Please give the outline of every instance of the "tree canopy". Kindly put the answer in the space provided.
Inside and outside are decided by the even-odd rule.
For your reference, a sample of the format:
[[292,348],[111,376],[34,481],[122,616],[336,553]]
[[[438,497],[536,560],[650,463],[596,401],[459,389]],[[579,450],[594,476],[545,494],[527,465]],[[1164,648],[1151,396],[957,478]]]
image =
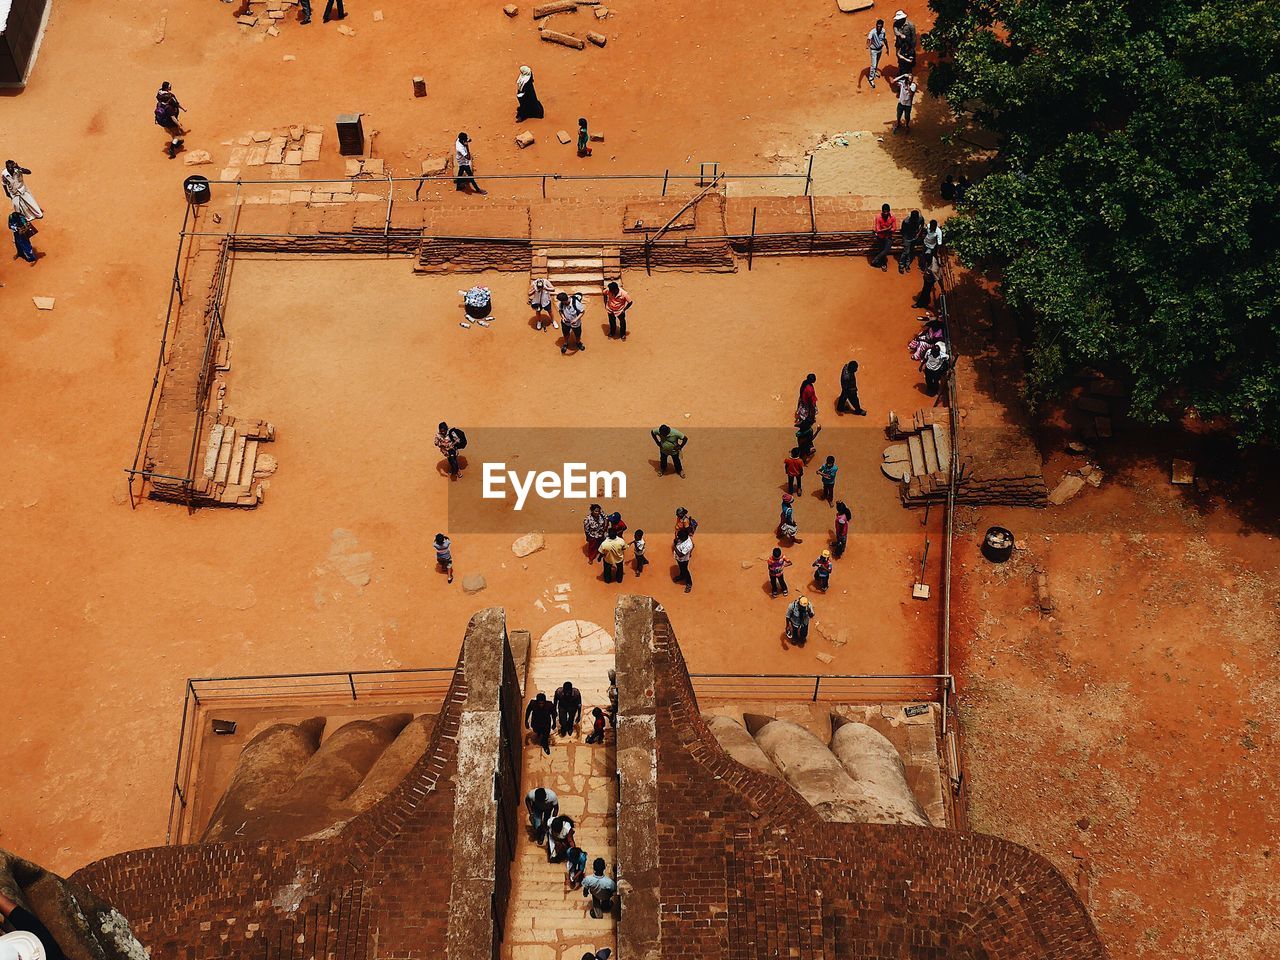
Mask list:
[[1034,394],[1045,396],[1082,363],[1123,370],[1132,377],[1134,415],[1155,420],[1186,408],[1232,418],[1243,442],[1276,436],[1280,411],[1280,4],[1265,0],[930,0],[937,22],[925,45],[940,55],[929,79],[930,89],[999,137],[995,168],[971,189],[948,234],[965,263],[996,268],[1008,302],[1031,318],[1030,385]]

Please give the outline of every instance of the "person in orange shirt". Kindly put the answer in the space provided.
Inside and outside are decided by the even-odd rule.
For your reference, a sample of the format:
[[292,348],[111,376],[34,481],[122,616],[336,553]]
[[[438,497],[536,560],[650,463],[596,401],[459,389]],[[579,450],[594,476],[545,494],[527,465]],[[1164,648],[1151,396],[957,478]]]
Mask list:
[[801,458],[799,448],[792,448],[788,457],[784,458],[784,468],[787,480],[787,492],[799,494],[803,492],[802,488],[804,467],[804,462]]
[[621,288],[619,282],[612,281],[607,284],[605,296],[605,303],[609,326],[609,335],[610,339],[620,332],[620,339],[625,341],[627,337],[626,315],[628,310],[633,304],[633,300],[626,291]]
[[873,229],[877,241],[881,246],[871,261],[871,265],[887,272],[887,260],[890,255],[892,245],[898,226],[897,218],[891,213],[890,205],[886,203],[882,205],[881,213],[875,217]]

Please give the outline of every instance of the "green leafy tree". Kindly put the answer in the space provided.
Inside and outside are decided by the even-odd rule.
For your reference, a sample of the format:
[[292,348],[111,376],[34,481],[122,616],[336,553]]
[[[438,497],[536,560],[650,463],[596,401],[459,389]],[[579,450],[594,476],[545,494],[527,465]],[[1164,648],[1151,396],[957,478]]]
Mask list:
[[1008,302],[1031,318],[1030,383],[1034,395],[1045,396],[1081,363],[1127,371],[1133,383],[1133,412],[1151,421],[1191,406],[1205,416],[1228,415],[1246,443],[1275,436],[1280,422],[1280,46],[1280,2],[1259,0],[930,0],[937,21],[926,45],[941,55],[928,83],[956,109],[999,136],[996,166],[970,192],[948,235],[968,264],[996,268]]

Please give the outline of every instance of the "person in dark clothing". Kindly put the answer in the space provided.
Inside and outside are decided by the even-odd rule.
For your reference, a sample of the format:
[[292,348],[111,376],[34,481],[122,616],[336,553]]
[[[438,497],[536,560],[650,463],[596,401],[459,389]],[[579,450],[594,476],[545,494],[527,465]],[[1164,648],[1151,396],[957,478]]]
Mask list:
[[184,131],[178,122],[179,113],[184,109],[172,91],[170,82],[164,81],[156,95],[155,120],[156,124],[161,126],[170,134],[170,141],[167,148],[169,158],[173,159],[184,144],[182,136]]
[[545,754],[550,754],[549,743],[556,711],[555,707],[552,702],[547,700],[544,693],[539,692],[533,701],[528,704],[525,715],[525,727],[533,731]]
[[903,221],[901,229],[903,248],[899,258],[898,272],[902,274],[910,272],[910,265],[912,261],[913,253],[917,246],[923,242],[925,230],[925,221],[918,210],[913,210],[909,216]]
[[516,122],[520,122],[530,119],[540,119],[544,117],[544,108],[536,92],[533,72],[529,66],[520,66],[516,89],[517,102],[516,117]]
[[942,258],[937,256],[931,256],[927,265],[922,266],[923,278],[922,288],[913,302],[914,307],[925,308],[929,306],[932,300],[934,288],[941,276],[942,264]]
[[18,256],[30,263],[35,264],[37,257],[30,240],[30,234],[34,231],[29,222],[22,214],[15,210],[9,214],[8,225],[13,237]]
[[554,698],[554,705],[558,719],[560,736],[567,736],[571,734],[574,728],[581,718],[582,712],[582,700],[581,693],[574,687],[570,681],[566,681],[561,688],[557,689]]
[[3,919],[3,932],[7,933],[20,931],[31,934],[37,938],[44,949],[46,960],[67,960],[65,955],[46,926],[30,912],[0,891],[0,915]]
[[[347,16],[344,9],[343,0],[327,0],[326,6],[322,21],[327,22],[331,19],[343,20]],[[336,5],[337,15],[333,18],[333,11]]]
[[836,406],[837,413],[843,413],[846,404],[855,415],[865,416],[866,412],[860,405],[856,375],[859,367],[857,360],[850,360],[842,369],[840,378],[841,390]]
[[956,184],[952,174],[948,174],[940,187],[940,195],[943,201],[947,203],[954,203],[956,196]]

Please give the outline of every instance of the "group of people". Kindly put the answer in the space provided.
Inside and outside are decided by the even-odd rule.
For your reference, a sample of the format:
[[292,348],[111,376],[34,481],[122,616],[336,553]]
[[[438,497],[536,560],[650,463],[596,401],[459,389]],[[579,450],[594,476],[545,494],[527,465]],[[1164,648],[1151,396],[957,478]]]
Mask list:
[[[902,9],[895,13],[892,26],[897,64],[896,74],[888,79],[897,94],[897,114],[893,130],[895,134],[904,129],[909,133],[913,106],[920,89],[914,78],[918,48],[918,34],[914,24]],[[883,19],[878,19],[867,37],[867,47],[870,59],[869,76],[870,85],[874,90],[877,77],[882,74],[880,62],[888,47],[888,37]]]
[[[625,560],[628,549],[632,552],[634,576],[639,576],[648,563],[644,530],[636,528],[629,543],[625,536],[628,526],[618,511],[606,514],[601,504],[592,504],[583,522],[586,555],[589,564],[600,563],[604,566],[603,580],[607,583],[622,583],[625,576]],[[675,525],[672,544],[673,558],[677,568],[673,582],[684,585],[686,593],[692,591],[693,581],[689,568],[694,545],[693,538],[698,524],[685,507],[677,507],[675,513]]]
[[[550,788],[538,786],[526,795],[525,802],[529,823],[536,843],[545,844],[548,862],[566,864],[566,884],[569,889],[582,888],[584,897],[591,897],[591,916],[600,919],[612,912],[616,885],[607,875],[605,859],[597,857],[592,864],[592,872],[587,874],[588,852],[578,845],[573,818],[560,813],[559,797]],[[553,728],[560,737],[572,736],[582,718],[582,694],[570,681],[566,681],[549,701],[541,691],[526,707],[525,724],[532,732],[545,754],[550,754],[550,740]],[[616,727],[618,700],[615,670],[609,669],[608,708],[594,707],[592,731],[586,738],[586,744],[604,743],[606,724]]]
[[[810,372],[800,385],[794,419],[797,443],[783,460],[787,491],[783,494],[776,533],[777,539],[791,545],[802,543],[795,513],[795,497],[803,493],[803,479],[807,461],[815,455],[813,440],[822,431],[816,424],[819,408],[816,386],[817,376]],[[814,588],[824,593],[828,590],[835,560],[842,556],[847,546],[851,516],[847,503],[834,499],[838,467],[834,455],[828,455],[816,471],[821,483],[820,498],[834,507],[835,513],[832,541],[812,563]],[[805,595],[788,604],[785,614],[786,638],[799,647],[806,642],[810,623],[815,617],[813,605]],[[841,371],[841,391],[836,404],[837,413],[843,413],[847,409],[856,415],[867,415],[860,403],[857,382],[858,362],[850,359]],[[766,561],[771,597],[790,596],[784,571],[794,564],[777,545]]]
[[11,159],[5,161],[4,168],[0,172],[0,182],[12,208],[8,216],[8,224],[15,246],[16,256],[33,265],[37,259],[31,239],[38,232],[34,221],[43,218],[44,213],[23,178],[33,171]]

